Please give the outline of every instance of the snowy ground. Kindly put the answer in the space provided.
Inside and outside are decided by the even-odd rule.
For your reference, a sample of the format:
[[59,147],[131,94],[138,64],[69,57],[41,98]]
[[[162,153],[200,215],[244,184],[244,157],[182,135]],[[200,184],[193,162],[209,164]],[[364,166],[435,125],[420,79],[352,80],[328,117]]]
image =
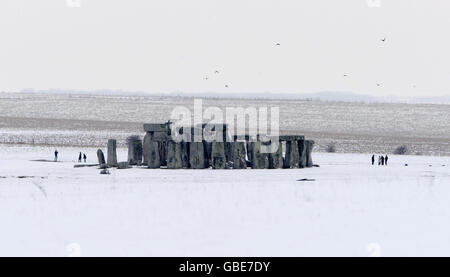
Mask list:
[[[450,255],[450,157],[391,156],[388,167],[369,166],[370,155],[356,154],[331,154],[315,153],[313,159],[321,168],[290,170],[160,170],[137,168],[126,170],[112,170],[109,176],[100,175],[97,168],[73,168],[74,162],[80,149],[60,148],[61,162],[32,162],[36,159],[51,159],[54,149],[22,146],[0,146],[0,256],[65,256],[69,255],[94,256],[102,255],[137,256],[365,256],[373,255],[392,256],[404,255],[409,256]],[[91,162],[95,162],[95,149],[84,149]],[[124,148],[119,154],[119,160],[126,159]],[[311,182],[296,181],[303,178],[316,179]]]

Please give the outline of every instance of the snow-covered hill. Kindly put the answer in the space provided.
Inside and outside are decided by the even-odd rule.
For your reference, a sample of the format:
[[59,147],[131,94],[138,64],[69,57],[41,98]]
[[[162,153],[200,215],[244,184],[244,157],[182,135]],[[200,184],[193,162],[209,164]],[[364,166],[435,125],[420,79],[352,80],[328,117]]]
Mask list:
[[[124,170],[111,170],[111,175],[100,175],[97,168],[73,168],[79,151],[88,153],[88,162],[95,162],[95,149],[59,148],[61,162],[35,162],[31,160],[52,158],[54,148],[24,147],[1,147],[0,152],[0,255],[36,256],[99,255],[140,256],[365,256],[373,255],[392,256],[446,256],[450,254],[450,234],[448,197],[450,193],[450,157],[391,156],[387,167],[369,165],[370,156],[359,154],[314,154],[313,159],[321,168],[282,170],[155,170],[140,168]],[[119,160],[126,160],[126,149],[120,149]],[[310,182],[296,181],[305,178],[315,180]]]

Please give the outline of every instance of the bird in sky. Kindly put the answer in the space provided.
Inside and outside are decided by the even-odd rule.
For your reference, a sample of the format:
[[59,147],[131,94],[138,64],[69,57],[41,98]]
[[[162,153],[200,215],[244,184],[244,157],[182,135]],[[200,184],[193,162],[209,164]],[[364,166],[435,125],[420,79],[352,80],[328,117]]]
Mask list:
[[348,77],[348,75],[346,74],[344,74],[343,77]]
[[204,80],[208,80],[210,78],[208,77],[204,77]]
[[280,46],[281,44],[280,43],[276,43],[275,46]]
[[219,71],[217,70],[216,69],[214,73],[216,74],[219,74]]
[[381,39],[382,42],[385,42],[386,40],[386,38]]
[[226,85],[225,84],[225,88],[228,88],[230,86]]
[[375,84],[379,87],[382,85],[379,83]]

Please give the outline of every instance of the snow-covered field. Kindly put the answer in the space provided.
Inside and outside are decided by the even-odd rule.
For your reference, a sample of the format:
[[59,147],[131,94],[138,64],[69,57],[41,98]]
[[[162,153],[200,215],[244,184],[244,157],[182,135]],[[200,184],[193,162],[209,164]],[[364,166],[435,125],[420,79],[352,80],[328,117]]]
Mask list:
[[[52,158],[54,148],[19,146],[0,146],[0,256],[65,256],[70,255],[93,256],[103,255],[136,256],[357,256],[380,255],[384,256],[413,255],[425,256],[450,255],[450,157],[391,156],[387,167],[369,165],[370,155],[356,154],[333,154],[315,153],[313,159],[321,168],[288,170],[176,170],[135,168],[126,170],[111,170],[111,175],[100,175],[97,168],[73,168],[79,150],[88,153],[88,162],[95,162],[95,149],[59,148],[61,162],[36,162],[31,160]],[[119,160],[126,160],[126,149],[119,149]],[[316,179],[309,182],[296,181],[303,178]]]

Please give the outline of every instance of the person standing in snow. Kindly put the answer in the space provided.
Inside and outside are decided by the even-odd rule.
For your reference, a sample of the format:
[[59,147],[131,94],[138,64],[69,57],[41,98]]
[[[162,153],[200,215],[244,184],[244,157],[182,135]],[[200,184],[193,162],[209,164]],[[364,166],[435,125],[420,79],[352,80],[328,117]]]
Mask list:
[[387,167],[388,160],[388,156],[386,153],[385,160],[385,164]]
[[55,157],[55,160],[53,161],[57,162],[58,156],[58,152],[56,149],[54,153]]
[[375,155],[372,155],[371,161],[372,163],[372,165],[374,165],[375,159]]
[[80,151],[78,159],[78,163],[81,163],[82,159],[82,154]]
[[384,156],[381,156],[381,165],[384,165]]
[[[85,155],[87,154],[83,154],[84,163],[86,163],[87,156]],[[81,153],[80,154],[81,156]]]

